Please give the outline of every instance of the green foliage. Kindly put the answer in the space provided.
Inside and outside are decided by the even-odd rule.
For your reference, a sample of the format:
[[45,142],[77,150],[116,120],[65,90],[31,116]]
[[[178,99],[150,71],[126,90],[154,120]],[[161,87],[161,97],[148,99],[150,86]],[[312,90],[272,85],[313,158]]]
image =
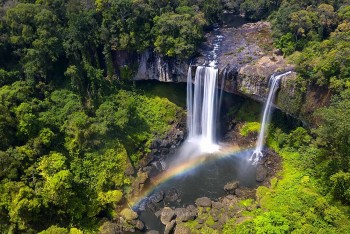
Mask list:
[[[0,117],[0,135],[5,137],[1,141],[0,158],[0,230],[4,232],[11,230],[15,232],[22,232],[27,231],[36,233],[46,229],[45,232],[67,231],[67,227],[76,226],[88,231],[94,231],[101,218],[111,219],[116,216],[116,207],[126,194],[133,178],[124,174],[128,170],[137,165],[139,160],[149,151],[150,143],[157,137],[162,137],[171,127],[169,123],[174,121],[174,116],[181,116],[182,109],[166,99],[151,95],[142,95],[137,91],[129,91],[121,90],[109,96],[94,110],[87,111],[78,95],[66,89],[48,90],[43,87],[41,91],[32,87],[26,81],[18,81],[0,88],[1,111],[5,114]],[[82,233],[77,229],[69,229],[73,233]]]
[[308,145],[311,141],[311,137],[308,133],[307,130],[301,127],[298,127],[289,134],[286,140],[288,145],[293,148],[297,149],[303,146]]
[[350,202],[350,173],[348,172],[339,171],[330,177],[330,178],[332,185],[332,192],[337,198],[346,202]]
[[288,233],[289,231],[289,224],[288,220],[279,213],[277,212],[272,211],[270,212],[266,212],[262,215],[257,217],[254,221],[256,227],[255,228],[257,234],[270,233]]
[[252,132],[256,133],[259,132],[261,125],[259,122],[248,122],[244,124],[240,130],[240,134],[243,136],[248,136],[248,134]]
[[290,32],[281,37],[276,43],[276,47],[282,51],[284,56],[292,54],[296,49],[295,40],[292,33]]
[[258,102],[250,101],[250,100],[244,102],[242,107],[239,110],[236,116],[236,119],[239,121],[258,122],[260,122],[260,107]]
[[39,233],[40,234],[69,234],[69,232],[66,228],[62,228],[54,225],[45,230]]
[[202,32],[202,28],[205,24],[204,15],[199,14],[195,14],[192,11],[191,14],[166,13],[154,18],[155,25],[153,29],[152,33],[155,37],[154,45],[157,51],[168,56],[172,57],[176,56],[182,58],[186,58],[190,56],[195,52],[196,44],[201,41],[203,33]]
[[324,156],[319,160],[323,163],[319,165],[320,175],[325,181],[329,181],[332,195],[347,204],[349,203],[349,193],[348,189],[349,177],[349,158],[348,156],[350,151],[349,144],[349,138],[348,134],[349,128],[349,123],[348,119],[350,103],[349,98],[350,90],[346,90],[338,96],[334,96],[332,101],[329,107],[320,109],[316,112],[316,116],[320,118],[322,123],[314,132],[316,133],[318,138],[316,142],[319,147],[324,147],[324,152],[320,155]]

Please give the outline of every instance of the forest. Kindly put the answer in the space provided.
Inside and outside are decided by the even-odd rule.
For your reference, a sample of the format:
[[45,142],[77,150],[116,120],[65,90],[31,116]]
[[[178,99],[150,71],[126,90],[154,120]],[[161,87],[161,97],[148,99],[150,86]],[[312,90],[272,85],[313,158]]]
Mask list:
[[[284,164],[282,181],[271,180],[271,187],[259,187],[256,194],[261,207],[255,207],[248,215],[254,218],[237,225],[234,220],[228,220],[223,229],[223,233],[350,233],[349,210],[350,198],[350,6],[347,0],[133,0],[98,0],[94,1],[62,0],[1,0],[0,14],[0,233],[109,233],[103,224],[118,218],[117,208],[131,191],[131,185],[135,179],[135,173],[154,140],[165,136],[174,121],[183,118],[185,111],[182,106],[144,90],[138,89],[132,80],[138,68],[134,65],[119,67],[114,64],[115,54],[121,51],[132,54],[140,54],[148,48],[167,59],[174,59],[189,62],[197,53],[198,46],[204,41],[204,36],[215,22],[220,24],[223,11],[232,11],[252,21],[264,20],[271,22],[275,45],[291,63],[295,64],[298,75],[297,85],[301,92],[305,92],[308,85],[326,87],[333,96],[329,105],[310,113],[309,125],[287,132],[271,124],[268,145],[283,157]],[[190,228],[196,224],[189,222]],[[209,228],[206,233],[214,233]]]

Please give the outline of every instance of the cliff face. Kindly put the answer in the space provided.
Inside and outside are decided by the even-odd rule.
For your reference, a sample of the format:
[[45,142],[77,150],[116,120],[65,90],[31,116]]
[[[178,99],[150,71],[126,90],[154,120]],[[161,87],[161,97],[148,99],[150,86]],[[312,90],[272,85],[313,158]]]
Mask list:
[[157,54],[147,49],[143,54],[139,55],[139,59],[138,64],[139,64],[137,72],[133,80],[157,80],[163,82],[186,82],[187,71],[188,69],[188,63],[174,59],[167,59],[163,58]]
[[[199,50],[199,55],[192,62],[194,67],[205,64],[209,54],[215,50],[218,63],[219,73],[219,79],[225,79],[224,86],[225,91],[248,97],[259,101],[263,101],[267,98],[269,76],[277,72],[282,72],[294,70],[293,65],[288,63],[278,50],[274,49],[271,33],[271,28],[269,22],[246,23],[237,28],[219,28],[211,32],[206,35],[207,41]],[[307,119],[313,110],[320,107],[328,104],[330,96],[328,91],[314,85],[309,87],[301,87],[297,81],[297,73],[293,72],[283,78],[275,100],[276,106],[283,111],[300,118]],[[187,78],[188,63],[187,62],[164,58],[149,50],[138,56],[138,68],[133,80],[157,80],[163,82],[186,82]]]

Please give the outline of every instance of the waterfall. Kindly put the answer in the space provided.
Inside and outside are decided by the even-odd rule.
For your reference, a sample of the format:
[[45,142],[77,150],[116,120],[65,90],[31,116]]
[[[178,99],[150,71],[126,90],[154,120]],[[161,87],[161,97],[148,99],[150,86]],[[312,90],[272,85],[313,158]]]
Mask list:
[[187,111],[188,141],[199,145],[201,152],[206,152],[208,153],[213,152],[219,149],[215,139],[217,110],[217,100],[218,98],[217,89],[218,69],[214,67],[197,66],[194,82],[194,86],[192,83],[191,68],[189,68],[187,79]]
[[193,91],[192,76],[192,72],[191,65],[190,65],[188,70],[187,79],[187,97],[186,101],[187,109],[187,127],[189,134],[190,137],[193,132],[193,124],[192,119],[193,111],[193,107],[192,102],[193,104]]
[[262,150],[263,148],[266,131],[267,126],[270,120],[271,109],[273,100],[276,92],[277,91],[279,82],[282,77],[291,73],[291,71],[288,71],[288,72],[278,75],[273,74],[270,79],[269,82],[269,92],[267,100],[265,104],[260,130],[257,141],[255,150],[254,151],[249,160],[254,162],[252,163],[256,163],[263,157]]

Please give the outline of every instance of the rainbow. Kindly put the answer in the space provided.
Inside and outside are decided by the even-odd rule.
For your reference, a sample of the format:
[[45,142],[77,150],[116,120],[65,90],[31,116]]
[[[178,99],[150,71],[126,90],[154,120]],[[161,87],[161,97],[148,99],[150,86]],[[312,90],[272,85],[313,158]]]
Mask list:
[[132,197],[128,199],[128,206],[131,207],[136,208],[144,198],[148,196],[160,185],[179,175],[185,174],[201,165],[205,162],[208,162],[214,160],[220,159],[224,157],[229,157],[236,153],[251,149],[252,148],[241,148],[235,145],[235,146],[226,147],[222,149],[214,154],[207,154],[193,158],[187,161],[177,165],[173,166],[157,176],[151,179],[149,183],[145,186],[142,192],[137,196]]

